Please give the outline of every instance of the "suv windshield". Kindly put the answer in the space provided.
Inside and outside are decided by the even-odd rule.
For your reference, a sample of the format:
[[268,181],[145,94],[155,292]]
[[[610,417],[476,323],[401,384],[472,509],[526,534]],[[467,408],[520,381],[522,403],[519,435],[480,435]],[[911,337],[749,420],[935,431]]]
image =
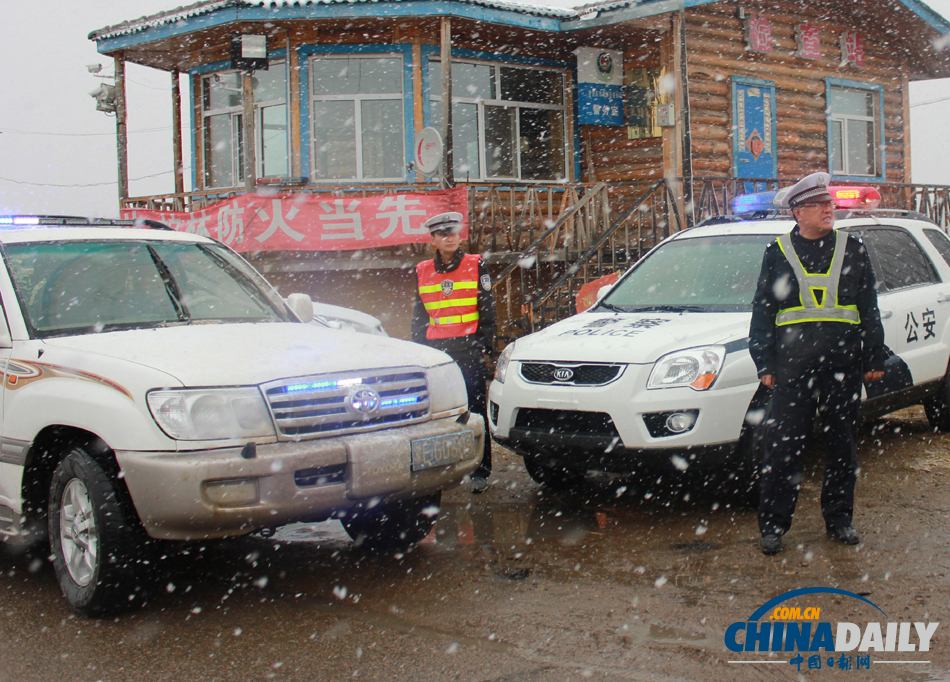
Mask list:
[[6,259],[27,323],[34,338],[182,324],[236,322],[275,322],[291,320],[283,304],[254,270],[231,252],[217,245],[158,241],[120,241],[108,240],[29,243],[7,245],[5,249]]
[[635,266],[633,272],[614,287],[600,304],[599,308],[627,311],[648,310],[688,311],[695,310],[717,312],[750,311],[765,247],[777,238],[773,235],[761,235],[755,234],[689,238],[670,241],[656,250]]

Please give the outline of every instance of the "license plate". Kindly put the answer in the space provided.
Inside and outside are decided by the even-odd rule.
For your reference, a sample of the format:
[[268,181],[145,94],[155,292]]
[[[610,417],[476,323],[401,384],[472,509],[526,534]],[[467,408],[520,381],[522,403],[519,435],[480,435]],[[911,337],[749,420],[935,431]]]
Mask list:
[[467,458],[474,447],[474,438],[471,432],[461,432],[411,440],[411,470],[416,471],[451,464]]

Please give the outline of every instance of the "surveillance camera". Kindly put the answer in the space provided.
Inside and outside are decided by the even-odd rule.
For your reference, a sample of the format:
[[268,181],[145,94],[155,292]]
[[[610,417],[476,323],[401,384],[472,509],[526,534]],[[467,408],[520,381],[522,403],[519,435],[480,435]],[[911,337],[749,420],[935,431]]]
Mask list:
[[87,71],[90,73],[95,74],[100,72],[102,68],[102,65],[98,63],[94,64],[90,64],[86,65]]

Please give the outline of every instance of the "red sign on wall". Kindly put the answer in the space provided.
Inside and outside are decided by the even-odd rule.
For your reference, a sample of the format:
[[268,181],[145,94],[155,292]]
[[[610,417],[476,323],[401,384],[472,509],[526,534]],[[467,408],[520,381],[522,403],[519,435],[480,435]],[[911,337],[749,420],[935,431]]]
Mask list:
[[133,209],[122,211],[122,218],[157,220],[177,230],[212,237],[240,252],[285,250],[292,251],[326,251],[353,250],[428,241],[428,232],[422,225],[426,219],[442,212],[455,211],[464,215],[462,238],[468,235],[467,187],[427,192],[357,197],[322,196],[307,194],[247,194],[221,201],[195,212],[174,212]]

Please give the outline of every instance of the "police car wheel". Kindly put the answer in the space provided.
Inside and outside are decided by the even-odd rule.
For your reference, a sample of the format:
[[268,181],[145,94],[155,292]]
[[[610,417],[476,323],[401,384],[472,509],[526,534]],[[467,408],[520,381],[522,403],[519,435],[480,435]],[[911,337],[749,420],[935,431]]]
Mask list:
[[950,382],[950,375],[944,379],[944,380],[935,394],[924,401],[924,409],[930,425],[933,429],[944,432],[950,431]]
[[587,471],[567,467],[535,455],[525,455],[524,459],[526,471],[532,479],[539,484],[553,490],[566,490],[578,487],[582,484]]
[[425,538],[435,525],[440,511],[441,491],[433,494],[405,500],[399,500],[376,504],[375,506],[361,505],[349,511],[341,520],[345,530],[359,547],[370,552],[382,554],[405,551]]

